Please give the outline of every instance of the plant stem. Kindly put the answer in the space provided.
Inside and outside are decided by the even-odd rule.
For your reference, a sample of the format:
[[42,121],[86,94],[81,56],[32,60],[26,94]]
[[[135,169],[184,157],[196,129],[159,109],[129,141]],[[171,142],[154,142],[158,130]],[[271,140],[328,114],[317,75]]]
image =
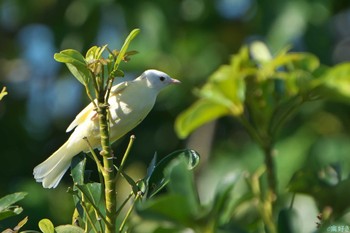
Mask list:
[[104,93],[100,93],[98,100],[99,105],[98,112],[100,129],[101,141],[101,145],[102,149],[100,153],[103,158],[103,172],[102,172],[104,180],[106,212],[106,219],[107,221],[105,233],[114,233],[116,229],[116,196],[115,175],[115,171],[113,162],[114,158],[110,145],[108,121],[107,117],[108,113],[108,106],[106,102],[105,104]]
[[275,167],[273,143],[269,142],[263,146],[264,155],[266,168],[267,178],[268,181],[269,195],[272,195],[273,198],[276,194],[277,184]]
[[260,213],[262,220],[263,221],[265,226],[268,233],[277,233],[276,226],[273,220],[273,207],[271,197],[270,195],[263,195],[261,191],[260,182],[259,180],[261,176],[265,171],[267,167],[261,167],[252,175],[251,180],[251,185],[252,191],[255,197],[257,198],[258,202],[258,210]]
[[274,150],[273,143],[271,137],[272,136],[264,136],[266,137],[261,136],[254,127],[252,127],[245,117],[238,118],[242,124],[245,128],[252,139],[262,148],[264,155],[266,168],[268,184],[269,188],[269,193],[274,197],[276,193],[276,187],[277,185],[275,169],[275,165],[273,157],[274,157]]
[[119,232],[122,232],[126,224],[127,220],[129,217],[134,208],[136,203],[141,196],[142,196],[141,193],[142,192],[138,192],[133,203],[126,214],[126,215],[119,229]]
[[120,174],[121,174],[122,169],[124,168],[125,162],[128,156],[134,141],[135,141],[136,137],[133,135],[131,135],[129,142],[129,143],[123,157],[120,165],[118,169],[117,170],[116,176],[116,180],[118,179]]

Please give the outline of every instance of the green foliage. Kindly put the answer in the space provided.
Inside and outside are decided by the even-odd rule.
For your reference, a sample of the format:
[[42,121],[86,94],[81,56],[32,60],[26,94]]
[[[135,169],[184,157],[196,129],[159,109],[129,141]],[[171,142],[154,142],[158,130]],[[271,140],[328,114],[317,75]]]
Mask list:
[[[346,213],[349,200],[347,202],[349,182],[347,178],[341,179],[340,171],[336,170],[331,177],[319,176],[319,170],[314,171],[307,168],[295,173],[287,191],[277,185],[277,173],[281,168],[275,169],[274,152],[280,130],[284,128],[286,122],[307,102],[325,99],[348,101],[350,94],[350,64],[341,64],[331,68],[321,64],[315,55],[308,53],[292,53],[287,48],[273,56],[262,42],[256,42],[249,46],[242,47],[238,53],[232,56],[229,64],[220,66],[209,78],[202,88],[194,90],[199,99],[176,119],[175,127],[179,137],[184,138],[203,124],[224,116],[232,117],[240,122],[254,141],[264,152],[265,159],[264,164],[251,174],[226,182],[221,182],[214,192],[213,198],[207,203],[202,203],[195,182],[193,170],[199,163],[199,154],[195,151],[187,149],[176,151],[166,156],[158,162],[155,155],[143,179],[135,180],[123,169],[133,143],[134,136],[130,141],[119,166],[106,167],[105,159],[102,163],[91,147],[91,155],[96,164],[100,182],[90,180],[91,171],[86,171],[86,156],[77,156],[72,160],[71,173],[75,185],[67,191],[73,196],[75,207],[72,225],[55,226],[50,220],[44,219],[39,222],[39,228],[43,233],[78,232],[180,232],[190,229],[194,232],[248,232],[252,230],[261,230],[260,226],[270,233],[283,232],[299,232],[298,215],[292,204],[288,208],[275,205],[287,192],[308,194],[314,198],[321,211],[331,209],[323,219],[323,223],[336,219]],[[130,33],[120,51],[110,51],[107,45],[101,47],[93,46],[87,52],[85,57],[75,50],[69,49],[55,54],[55,60],[65,63],[74,77],[85,86],[87,94],[96,106],[99,114],[102,107],[101,96],[105,101],[108,97],[114,77],[122,77],[125,73],[119,69],[120,61],[127,61],[134,51],[127,52],[128,47],[133,38],[140,32],[136,29]],[[112,216],[110,210],[111,200],[106,188],[107,181],[111,181],[114,187],[120,177],[130,185],[130,194],[120,203],[114,203]],[[15,209],[11,205],[22,198],[23,194],[0,199],[0,211],[0,219],[21,213],[22,208]],[[256,206],[252,222],[246,226],[234,221],[234,215],[243,212],[243,216],[251,214],[251,210],[243,210],[247,206]],[[235,188],[245,181],[245,190],[239,197],[235,196]],[[289,179],[298,166],[295,166],[280,178]],[[17,225],[18,230],[26,223],[25,219]],[[115,171],[110,178],[106,178],[107,171]],[[342,200],[341,204],[331,202],[335,199]],[[145,230],[143,226],[152,223],[150,227]],[[94,101],[94,97],[98,97],[98,102]],[[136,206],[136,213],[132,212]],[[109,54],[103,58],[104,53]]]
[[[3,233],[16,233],[20,232],[20,231],[20,230],[27,222],[28,221],[28,217],[26,217],[22,220],[12,229],[9,228],[2,232]],[[25,231],[21,231],[22,232],[23,232]]]
[[[231,116],[239,120],[244,122],[248,120],[253,127],[259,128],[260,134],[268,134],[270,130],[271,135],[280,128],[286,117],[291,110],[306,101],[313,100],[315,94],[314,90],[319,85],[317,80],[320,75],[319,61],[316,56],[306,53],[288,53],[284,50],[271,59],[267,49],[257,49],[258,46],[263,48],[260,42],[256,42],[250,51],[247,47],[243,47],[237,55],[232,56],[231,61],[229,65],[223,65],[209,77],[208,81],[197,93],[199,100],[180,115],[176,121],[176,130],[179,136],[183,138],[188,136],[192,131],[207,122],[226,115]],[[244,113],[249,114],[249,119],[246,119]],[[261,137],[265,135],[255,135]]]
[[9,93],[6,91],[6,87],[3,87],[3,88],[0,93],[0,100],[2,100],[4,96],[5,96]]
[[181,157],[185,157],[188,161],[188,166],[187,164],[188,169],[192,169],[196,167],[199,162],[199,154],[192,150],[188,150],[184,149],[186,150],[181,150],[173,152],[165,157],[156,164],[157,155],[155,155],[148,169],[148,174],[144,180],[147,188],[147,192],[146,196],[149,198],[153,196],[163,189],[168,183],[171,177],[164,176],[165,170],[170,163],[176,158]]
[[[184,138],[201,125],[224,116],[232,117],[240,122],[254,141],[259,145],[265,156],[264,166],[259,168],[251,177],[249,181],[251,192],[258,201],[258,210],[261,220],[269,232],[298,232],[296,220],[296,214],[292,208],[279,210],[275,205],[276,201],[285,194],[284,188],[277,190],[277,175],[283,178],[284,176],[276,172],[284,172],[276,169],[274,154],[280,130],[284,128],[287,121],[307,102],[324,99],[348,102],[350,94],[350,64],[346,63],[330,67],[321,64],[314,54],[289,52],[287,48],[273,56],[262,42],[253,42],[250,47],[244,46],[231,59],[229,64],[220,66],[209,78],[206,84],[196,92],[198,100],[177,117],[175,128],[179,137]],[[346,211],[349,205],[347,200],[349,184],[347,179],[338,180],[337,184],[329,184],[318,177],[320,170],[313,171],[308,167],[303,171],[298,171],[294,176],[290,185],[290,192],[305,193],[314,197],[321,210],[331,208],[323,222],[338,218]],[[276,225],[276,213],[280,214]],[[263,179],[267,179],[267,188],[265,184]],[[338,204],[333,200],[342,200]]]
[[[94,46],[89,49],[84,57],[81,53],[75,50],[71,49],[64,50],[54,55],[55,60],[62,63],[65,63],[72,74],[79,82],[85,86],[88,95],[92,102],[94,93],[97,97],[99,91],[110,89],[113,81],[115,77],[120,77],[124,76],[123,71],[119,69],[119,66],[122,61],[129,61],[129,56],[135,54],[135,52],[126,52],[131,42],[137,35],[141,31],[138,29],[134,29],[127,37],[120,51],[110,51],[106,45],[102,46],[103,47]],[[103,58],[103,54],[105,50],[108,50],[109,54],[107,58]]]
[[23,199],[23,198],[28,194],[23,192],[20,192],[11,194],[5,196],[0,199],[0,220],[6,219],[6,218],[20,214],[23,210],[20,206],[14,205],[17,202]]
[[[0,198],[0,221],[20,214],[23,210],[23,208],[14,204],[16,203],[24,198],[27,194],[28,193],[22,192],[18,192],[16,193],[10,194]],[[12,229],[7,229],[2,233],[16,233],[27,223],[28,219],[28,217],[26,217],[18,223],[17,226]]]
[[[193,170],[188,169],[188,160],[182,156],[172,160],[166,167],[164,175],[165,180],[168,176],[169,181],[167,188],[167,192],[153,197],[151,199],[140,202],[137,206],[137,212],[142,218],[141,222],[134,227],[134,232],[145,232],[143,228],[147,228],[147,221],[153,221],[157,223],[152,230],[146,232],[181,232],[186,229],[191,229],[195,232],[233,232],[240,228],[235,224],[229,225],[232,213],[239,205],[240,200],[232,198],[232,192],[235,184],[231,182],[221,182],[218,186],[213,199],[209,204],[202,204],[199,198],[199,194],[195,184]],[[144,220],[146,225],[141,225]],[[136,227],[140,224],[140,228]]]
[[[194,130],[200,126],[210,121],[226,115],[231,116],[241,121],[260,142],[268,135],[274,137],[290,115],[300,107],[303,103],[321,98],[336,99],[341,98],[347,100],[350,94],[350,77],[350,64],[346,63],[330,68],[320,64],[317,57],[308,53],[289,53],[287,49],[283,50],[274,57],[269,54],[268,50],[263,48],[260,42],[256,42],[251,46],[250,53],[247,47],[243,47],[238,54],[233,56],[229,65],[223,65],[209,77],[208,82],[196,93],[200,99],[178,116],[176,123],[176,131],[180,137],[185,138]],[[257,130],[253,133],[251,126]]]
[[86,232],[82,229],[76,226],[70,225],[63,225],[56,227],[54,227],[53,223],[48,219],[42,219],[39,223],[39,227],[42,232],[43,233],[82,233]]
[[[191,200],[185,205],[190,205],[188,210],[197,205],[198,197],[195,193],[193,179],[191,184],[187,182],[192,179],[187,171],[195,168],[199,162],[199,155],[195,151],[189,150],[179,150],[167,155],[156,164],[156,155],[151,164],[145,178],[139,181],[135,181],[123,171],[120,172],[121,176],[131,185],[132,191],[130,195],[118,208],[118,219],[126,218],[124,224],[129,216],[121,216],[120,214],[126,203],[133,195],[136,202],[140,195],[148,205],[152,205],[152,199],[149,199],[166,187],[176,190],[179,194],[174,201],[171,196],[171,202],[176,208],[180,207],[184,203],[175,201],[179,198],[185,200]],[[85,170],[86,157],[82,156],[76,156],[72,162],[72,176],[75,183],[74,187],[68,191],[73,195],[76,208],[73,218],[73,222],[77,223],[86,230],[84,232],[104,232],[104,225],[106,224],[105,213],[105,206],[102,193],[103,191],[101,184],[90,181],[89,176],[90,171]],[[183,170],[177,170],[176,174],[171,168],[176,161],[180,161],[184,162]],[[187,215],[176,213],[178,218],[185,219]],[[171,183],[171,180],[178,180],[178,183]],[[190,186],[182,187],[183,184],[187,184]],[[180,212],[187,210],[180,208]],[[184,194],[187,198],[183,199]],[[165,202],[170,201],[166,198]],[[132,205],[129,210],[133,209]],[[161,208],[162,204],[158,207]]]

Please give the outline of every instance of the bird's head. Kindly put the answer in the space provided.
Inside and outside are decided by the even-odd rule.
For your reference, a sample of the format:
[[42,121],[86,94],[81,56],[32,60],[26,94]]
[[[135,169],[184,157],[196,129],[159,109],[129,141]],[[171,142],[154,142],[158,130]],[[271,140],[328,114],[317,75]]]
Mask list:
[[142,73],[141,78],[147,82],[147,86],[151,88],[153,88],[159,91],[163,89],[165,87],[172,84],[179,84],[180,82],[179,80],[171,78],[170,76],[163,72],[157,70],[151,69],[149,70],[147,70]]

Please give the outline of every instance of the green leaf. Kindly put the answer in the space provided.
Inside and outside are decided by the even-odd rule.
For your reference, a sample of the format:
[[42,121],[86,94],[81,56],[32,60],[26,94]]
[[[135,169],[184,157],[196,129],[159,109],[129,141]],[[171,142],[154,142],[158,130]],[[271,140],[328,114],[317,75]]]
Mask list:
[[92,229],[93,227],[100,228],[101,219],[106,222],[104,215],[105,211],[105,206],[103,201],[102,192],[102,185],[99,183],[90,183],[82,185],[76,185],[74,190],[69,191],[74,195],[74,200],[76,204],[76,209],[79,213],[81,224],[87,224],[87,229]]
[[254,41],[250,46],[250,54],[251,52],[252,59],[256,60],[260,63],[267,62],[273,59],[270,51],[266,45],[266,44],[260,41]]
[[319,60],[315,55],[308,53],[287,53],[276,57],[271,62],[266,65],[266,68],[270,69],[273,72],[278,70],[282,68],[285,68],[295,70],[301,70],[311,72],[318,68],[320,64]]
[[80,155],[73,157],[71,164],[71,173],[73,180],[74,183],[79,185],[83,185],[84,183],[85,172],[86,158],[84,155]]
[[183,150],[179,150],[172,153],[168,155],[161,160],[155,165],[154,166],[155,160],[154,158],[149,168],[148,169],[148,174],[146,178],[145,179],[148,189],[146,197],[151,197],[155,195],[157,193],[169,182],[169,178],[164,175],[164,172],[167,166],[175,159],[181,157],[185,157],[187,162],[187,167],[188,169],[192,169],[198,165],[199,161],[199,155],[196,151],[192,150],[185,149]]
[[229,220],[231,217],[232,211],[230,208],[230,201],[232,201],[231,192],[237,182],[230,180],[232,182],[224,182],[220,183],[215,193],[212,210],[211,209],[211,214],[215,219],[217,226],[221,223],[229,222]]
[[102,47],[94,46],[89,49],[86,54],[85,59],[88,63],[101,58],[102,54],[107,47],[107,45],[105,45]]
[[209,77],[209,81],[199,92],[199,96],[212,102],[225,106],[229,111],[232,115],[237,116],[243,114],[243,104],[245,97],[245,84],[241,74],[236,72],[231,66],[225,65],[222,66]]
[[185,157],[179,157],[173,160],[167,167],[165,171],[165,175],[169,180],[168,188],[170,193],[186,197],[184,204],[190,209],[192,215],[198,217],[200,208],[199,197],[195,187],[193,174],[192,171],[188,170],[188,163]]
[[84,229],[81,228],[73,225],[60,225],[62,226],[57,226],[55,229],[57,233],[83,233],[85,232]]
[[320,85],[322,85],[323,91],[322,89],[322,94],[327,97],[333,99],[344,99],[348,101],[350,97],[350,63],[344,63],[334,66],[336,67],[330,68],[324,73],[324,75],[319,78]]
[[189,225],[194,221],[190,207],[187,205],[187,201],[185,196],[175,195],[167,195],[154,199],[150,199],[146,202],[139,202],[137,206],[137,210],[139,215],[145,218],[151,219],[162,220],[170,221],[176,224],[180,224],[184,226]]
[[329,166],[322,169],[313,169],[309,167],[306,167],[296,172],[291,181],[289,185],[289,189],[293,192],[307,194],[314,197],[316,203],[319,209],[322,210],[325,208],[332,208],[332,214],[335,219],[343,215],[347,211],[350,204],[350,199],[348,198],[350,194],[350,178],[346,177],[346,179],[337,181],[339,175],[335,174],[336,172],[332,166]]
[[221,117],[229,114],[229,110],[224,106],[220,104],[204,99],[200,99],[187,109],[178,116],[175,122],[175,128],[177,135],[181,138],[185,138],[193,131],[204,124]]
[[132,30],[126,39],[119,53],[115,62],[114,67],[112,72],[114,73],[118,70],[120,63],[124,57],[127,50],[129,46],[129,45],[133,39],[137,36],[140,31],[140,29],[136,29]]
[[200,99],[178,116],[175,123],[175,127],[177,134],[180,138],[185,138],[194,130],[199,127],[208,122],[229,114],[237,117],[243,114],[246,91],[245,77],[252,71],[246,67],[250,67],[248,51],[245,47],[241,49],[239,54],[232,57],[230,65],[223,65],[210,76],[208,82],[196,93],[199,95]]
[[86,86],[88,85],[91,78],[91,74],[87,66],[87,64],[83,56],[78,51],[71,49],[66,49],[68,50],[64,50],[59,53],[55,53],[54,58],[56,61],[60,62],[65,63],[70,71],[77,80]]
[[95,58],[96,60],[96,50],[98,50],[101,48],[99,47],[95,45],[96,46],[93,46],[86,52],[85,59],[87,63],[89,63],[93,61]]
[[6,91],[6,87],[3,87],[0,93],[0,100],[3,100],[1,99],[9,93]]
[[28,219],[28,217],[25,217],[24,219],[20,221],[14,229],[14,231],[18,231],[17,232],[27,223]]
[[278,222],[277,226],[278,230],[279,233],[297,233],[301,232],[300,225],[301,224],[298,218],[297,212],[293,209],[283,209],[279,212],[278,217]]
[[1,220],[20,214],[23,210],[22,208],[16,205],[13,205],[17,202],[23,199],[27,194],[28,193],[23,192],[20,192],[11,194],[5,196],[0,199],[0,220]]
[[86,62],[84,58],[81,54],[81,53],[73,49],[68,49],[54,54],[54,59],[59,62],[64,63],[71,63],[79,65],[86,65]]
[[48,219],[43,219],[39,222],[38,226],[39,225],[40,230],[44,233],[55,233],[55,229],[53,223]]
[[15,203],[23,199],[27,194],[28,193],[22,192],[18,192],[16,193],[10,194],[5,196],[0,199],[0,212],[8,208]]
[[23,210],[23,208],[17,206],[13,206],[13,207],[7,209],[0,212],[0,220],[1,220],[14,216],[19,215]]

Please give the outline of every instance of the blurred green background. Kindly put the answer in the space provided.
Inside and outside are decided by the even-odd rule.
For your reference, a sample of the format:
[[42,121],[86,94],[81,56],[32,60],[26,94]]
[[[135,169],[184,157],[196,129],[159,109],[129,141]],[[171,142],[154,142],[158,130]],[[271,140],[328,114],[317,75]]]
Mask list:
[[[20,203],[24,208],[24,215],[30,216],[26,228],[36,228],[37,222],[44,217],[50,218],[56,225],[70,222],[73,201],[65,189],[72,183],[68,173],[56,190],[45,190],[32,178],[32,169],[58,148],[68,137],[65,130],[75,116],[87,103],[83,88],[70,74],[65,66],[54,61],[53,54],[67,48],[72,48],[85,53],[90,46],[109,44],[110,48],[119,48],[130,31],[135,28],[140,28],[141,32],[131,44],[130,49],[139,51],[128,64],[122,64],[128,78],[135,78],[145,69],[154,68],[159,69],[182,81],[182,85],[169,88],[161,94],[155,107],[143,123],[131,132],[137,138],[127,167],[134,177],[142,177],[148,164],[156,150],[159,156],[163,156],[177,149],[188,147],[197,150],[202,156],[201,167],[197,170],[198,188],[204,201],[209,199],[219,180],[236,178],[243,171],[254,171],[263,161],[262,155],[239,124],[231,119],[225,118],[200,128],[186,140],[179,140],[174,132],[173,125],[175,117],[195,100],[193,89],[203,84],[208,76],[221,64],[228,62],[231,54],[236,53],[239,47],[256,39],[265,41],[274,53],[291,43],[293,51],[307,51],[316,54],[324,64],[331,65],[350,60],[350,2],[346,0],[283,0],[161,0],[149,1],[77,0],[73,1],[61,0],[0,0],[0,86],[7,86],[9,94],[0,103],[0,157],[0,196],[19,191],[30,192],[25,200]],[[278,169],[287,173],[279,172],[280,189],[284,189],[290,178],[289,169],[293,171],[307,163],[317,167],[330,163],[349,164],[350,107],[346,104],[319,102],[306,105],[281,134],[281,143],[277,146],[280,156],[277,162]],[[309,233],[314,225],[317,209],[315,205],[302,211],[305,217],[304,231]],[[122,154],[128,141],[126,137],[114,145],[116,153]],[[0,229],[12,226],[11,222],[0,222]],[[305,197],[302,201],[313,203]]]

